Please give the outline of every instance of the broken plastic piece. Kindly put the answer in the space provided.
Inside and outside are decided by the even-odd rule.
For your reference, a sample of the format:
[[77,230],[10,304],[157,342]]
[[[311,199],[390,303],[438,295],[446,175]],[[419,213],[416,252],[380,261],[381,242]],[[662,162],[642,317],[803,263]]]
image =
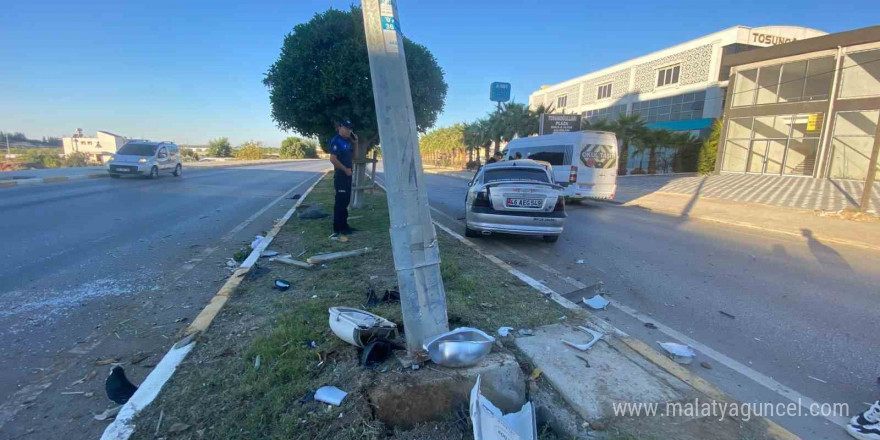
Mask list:
[[262,252],[261,251],[260,257],[273,257],[278,255],[278,252],[273,250],[266,250]]
[[495,338],[478,329],[466,327],[461,327],[451,331],[427,338],[423,344],[423,348],[427,351],[432,361],[440,365],[448,367],[465,367],[475,365],[489,353],[495,341]]
[[521,329],[517,331],[520,336],[533,336],[534,334],[534,330],[528,329]]
[[391,356],[395,347],[391,342],[384,340],[375,340],[365,346],[361,358],[361,366],[368,367],[372,367],[382,363]]
[[307,259],[308,264],[318,264],[337,259],[342,258],[361,255],[368,253],[372,251],[372,249],[366,246],[365,248],[349,251],[336,252],[324,254],[315,255]]
[[579,264],[584,264],[585,262],[585,260],[581,259],[579,259],[574,263]]
[[537,427],[534,407],[531,402],[525,403],[518,412],[505,414],[480,393],[481,376],[478,376],[470,394],[470,414],[473,426],[474,440],[497,440],[501,439],[520,440],[537,440]]
[[577,328],[583,331],[590,333],[593,337],[591,341],[585,344],[576,344],[572,342],[565,340],[561,341],[565,344],[582,351],[586,351],[590,349],[594,344],[604,336],[604,334],[598,331],[593,330],[582,326],[578,326]]
[[583,298],[583,301],[586,305],[595,310],[604,310],[611,303],[600,295],[598,294],[593,297],[589,299]]
[[397,329],[396,324],[384,318],[359,309],[340,307],[331,307],[329,311],[329,322],[331,329],[338,338],[358,347],[363,347],[373,339],[391,339],[397,335]]
[[500,327],[497,331],[498,334],[502,337],[506,337],[509,335],[509,331],[514,329],[511,327]]
[[675,362],[682,364],[690,364],[693,360],[695,356],[694,350],[690,346],[672,342],[667,342],[663,343],[657,342],[670,356]]
[[274,282],[274,288],[281,291],[285,291],[289,289],[291,286],[291,284],[285,280],[277,279]]
[[260,235],[256,235],[254,239],[251,243],[250,246],[252,249],[256,249],[261,243],[263,241],[264,237]]
[[315,400],[336,406],[340,406],[343,400],[344,400],[348,393],[343,391],[336,387],[332,386],[323,386],[316,391],[314,397]]

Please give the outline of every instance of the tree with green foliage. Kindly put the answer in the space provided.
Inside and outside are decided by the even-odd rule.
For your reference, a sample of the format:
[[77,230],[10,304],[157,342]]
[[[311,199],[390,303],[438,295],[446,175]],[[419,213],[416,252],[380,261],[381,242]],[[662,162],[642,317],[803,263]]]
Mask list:
[[[455,157],[462,157],[465,153],[467,148],[464,141],[465,129],[465,124],[458,123],[452,126],[433,130],[422,136],[419,141],[420,150],[423,161],[430,161],[445,166],[455,165]],[[461,166],[461,161],[457,163]]]
[[83,167],[88,166],[89,162],[89,155],[84,152],[74,152],[64,157],[62,161],[62,165],[66,167]]
[[259,160],[264,158],[264,148],[261,142],[254,141],[247,141],[236,148],[233,153],[235,158],[241,160]]
[[297,137],[289,137],[284,139],[279,150],[279,156],[283,159],[306,159],[317,158],[317,144],[314,140],[308,139],[304,139]]
[[29,149],[26,155],[26,162],[38,168],[59,168],[62,163],[58,149]]
[[712,125],[710,134],[703,143],[700,149],[697,165],[697,170],[700,174],[707,175],[715,171],[718,149],[723,124],[723,120],[719,118],[714,121]]
[[[362,14],[360,7],[353,6],[347,11],[330,9],[313,17],[309,22],[299,24],[285,37],[279,58],[269,68],[262,83],[269,89],[273,119],[281,130],[292,130],[307,136],[318,138],[325,152],[329,146],[329,141],[336,133],[332,122],[347,119],[352,122],[362,148],[358,151],[360,158],[365,157],[367,150],[379,143],[377,122]],[[433,55],[427,48],[404,37],[403,41],[417,130],[423,133],[434,124],[443,107],[448,87],[444,79],[444,74]]]
[[181,158],[185,161],[197,161],[200,159],[199,156],[193,149],[189,148],[181,148],[180,150]]
[[209,141],[208,145],[209,151],[209,156],[214,157],[232,157],[232,147],[227,137],[223,137],[221,138],[213,139]]

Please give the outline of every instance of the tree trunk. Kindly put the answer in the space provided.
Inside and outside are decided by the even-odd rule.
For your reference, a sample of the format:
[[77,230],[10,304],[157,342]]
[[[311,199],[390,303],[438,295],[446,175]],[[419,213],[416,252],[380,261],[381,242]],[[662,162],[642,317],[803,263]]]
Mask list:
[[651,174],[655,174],[656,172],[656,147],[651,146],[649,152],[649,158],[648,173]]
[[621,146],[620,150],[618,166],[618,175],[626,175],[628,172],[628,161],[629,143],[629,139],[625,138],[622,138],[623,145]]
[[496,139],[494,142],[494,153],[499,153],[500,151],[500,145],[501,141],[500,139]]
[[487,143],[484,148],[485,158],[486,161],[488,161],[491,156],[490,153],[491,143]]

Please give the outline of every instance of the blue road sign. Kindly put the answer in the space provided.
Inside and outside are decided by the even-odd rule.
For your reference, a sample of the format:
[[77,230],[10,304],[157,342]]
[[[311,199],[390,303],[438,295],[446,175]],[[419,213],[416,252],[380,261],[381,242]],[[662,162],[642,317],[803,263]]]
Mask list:
[[492,82],[490,88],[490,100],[497,102],[506,102],[510,100],[511,87],[511,83],[499,82]]

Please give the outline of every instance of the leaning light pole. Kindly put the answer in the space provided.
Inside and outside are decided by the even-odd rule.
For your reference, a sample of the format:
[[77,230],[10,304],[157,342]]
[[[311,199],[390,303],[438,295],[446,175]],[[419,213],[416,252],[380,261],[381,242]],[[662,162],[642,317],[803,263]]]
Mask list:
[[400,31],[396,4],[396,0],[362,0],[363,16],[387,192],[392,250],[401,296],[401,303],[408,353],[416,364],[424,358],[422,342],[428,337],[448,331],[446,300],[440,269],[439,248],[431,218],[418,145],[418,137],[404,50],[403,37]]

